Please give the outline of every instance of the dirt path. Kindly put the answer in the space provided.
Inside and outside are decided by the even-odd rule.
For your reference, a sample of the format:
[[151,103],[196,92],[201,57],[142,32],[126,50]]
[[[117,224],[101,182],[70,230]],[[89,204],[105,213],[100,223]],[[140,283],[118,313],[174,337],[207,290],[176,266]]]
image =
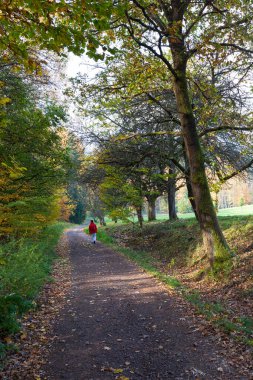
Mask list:
[[69,242],[72,267],[72,287],[65,307],[62,311],[53,332],[56,337],[52,346],[48,364],[44,367],[46,379],[56,380],[61,379],[75,380],[138,379],[172,379],[176,380],[185,379],[246,379],[235,372],[221,355],[220,351],[211,337],[203,336],[190,316],[185,315],[185,306],[180,304],[178,298],[170,294],[166,288],[125,258],[107,248],[100,243],[92,245],[81,229],[74,229],[67,232]]

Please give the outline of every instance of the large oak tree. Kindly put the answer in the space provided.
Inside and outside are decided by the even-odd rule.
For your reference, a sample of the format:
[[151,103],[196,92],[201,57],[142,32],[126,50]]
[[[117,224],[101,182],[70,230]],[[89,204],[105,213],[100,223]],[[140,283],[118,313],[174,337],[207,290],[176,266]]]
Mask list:
[[124,39],[131,38],[140,49],[147,50],[164,63],[171,75],[184,142],[189,164],[191,182],[198,218],[203,234],[204,244],[209,254],[211,266],[213,264],[215,253],[223,254],[230,251],[218,223],[211,197],[205,170],[204,158],[198,135],[197,123],[192,104],[192,96],[189,86],[188,79],[191,74],[190,69],[193,63],[204,62],[207,53],[213,53],[213,61],[215,65],[216,52],[219,52],[219,57],[223,62],[223,67],[229,68],[230,76],[233,71],[238,75],[245,76],[251,67],[252,63],[252,23],[253,5],[247,2],[231,1],[227,7],[227,2],[221,1],[205,1],[193,2],[189,0],[160,0],[156,1],[140,0],[133,0],[126,3],[124,15],[120,20],[115,18],[113,26],[118,32],[116,37]]

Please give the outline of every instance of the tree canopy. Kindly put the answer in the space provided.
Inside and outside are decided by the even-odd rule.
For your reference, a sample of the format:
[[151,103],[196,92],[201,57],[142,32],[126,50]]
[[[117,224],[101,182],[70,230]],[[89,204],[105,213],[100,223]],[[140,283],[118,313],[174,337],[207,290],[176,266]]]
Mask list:
[[[11,2],[3,1],[0,8],[2,42],[0,46],[3,61],[8,62],[12,60],[35,69],[41,60],[41,51],[49,49],[59,54],[65,54],[67,50],[80,54],[84,52],[95,60],[104,59],[109,68],[100,77],[99,85],[85,87],[86,95],[79,100],[86,102],[85,109],[97,119],[97,125],[110,129],[114,123],[114,137],[120,138],[129,133],[134,137],[144,133],[164,136],[168,149],[163,150],[170,153],[175,140],[180,146],[180,157],[168,157],[170,170],[176,167],[185,177],[189,195],[202,230],[204,240],[212,265],[216,251],[222,251],[226,257],[230,252],[217,220],[210,193],[207,172],[214,172],[220,183],[253,165],[250,154],[251,144],[252,116],[247,96],[242,89],[251,75],[253,51],[252,46],[252,27],[253,5],[245,1],[234,0],[228,4],[222,0],[214,1],[166,0],[152,1],[147,0],[83,2],[73,1],[22,2],[15,0]],[[93,101],[97,90],[103,93],[104,99],[100,96],[100,104]],[[5,108],[9,107],[9,97],[5,95],[0,99]],[[164,116],[168,118],[172,130],[164,130]],[[163,97],[167,92],[171,101],[165,105]],[[140,103],[143,113],[137,104],[144,96],[149,101]],[[148,123],[153,125],[152,130],[146,130]],[[170,133],[175,139],[165,137]],[[126,142],[120,146],[128,147]]]

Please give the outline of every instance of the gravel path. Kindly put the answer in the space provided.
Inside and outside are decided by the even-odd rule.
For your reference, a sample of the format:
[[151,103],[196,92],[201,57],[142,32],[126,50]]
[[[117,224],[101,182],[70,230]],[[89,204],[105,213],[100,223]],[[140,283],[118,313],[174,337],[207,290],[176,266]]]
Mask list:
[[51,349],[49,361],[45,367],[45,379],[56,380],[60,379],[77,380],[100,380],[115,379],[124,380],[191,379],[247,379],[237,374],[228,364],[211,337],[203,336],[192,317],[186,315],[187,308],[181,303],[179,298],[170,293],[165,287],[124,257],[99,243],[92,245],[88,236],[84,235],[80,227],[67,232],[69,243],[72,268],[72,287],[66,304],[54,328],[55,339]]

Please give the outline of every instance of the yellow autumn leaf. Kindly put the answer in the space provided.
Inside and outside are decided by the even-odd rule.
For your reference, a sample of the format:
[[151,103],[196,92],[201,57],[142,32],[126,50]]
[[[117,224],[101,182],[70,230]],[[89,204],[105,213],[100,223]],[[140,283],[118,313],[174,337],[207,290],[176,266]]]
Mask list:
[[119,369],[121,368],[118,369],[114,369],[113,372],[115,374],[122,373],[123,371],[123,369]]
[[41,16],[39,18],[39,22],[45,24],[49,23],[48,22],[48,21],[45,17]]
[[4,340],[7,344],[9,344],[13,343],[12,339],[9,337],[5,337]]
[[4,98],[0,98],[0,105],[5,105],[5,104],[10,102],[11,100],[11,99],[7,97],[2,97]]
[[25,332],[23,332],[20,337],[22,340],[26,339],[27,337],[27,333]]

